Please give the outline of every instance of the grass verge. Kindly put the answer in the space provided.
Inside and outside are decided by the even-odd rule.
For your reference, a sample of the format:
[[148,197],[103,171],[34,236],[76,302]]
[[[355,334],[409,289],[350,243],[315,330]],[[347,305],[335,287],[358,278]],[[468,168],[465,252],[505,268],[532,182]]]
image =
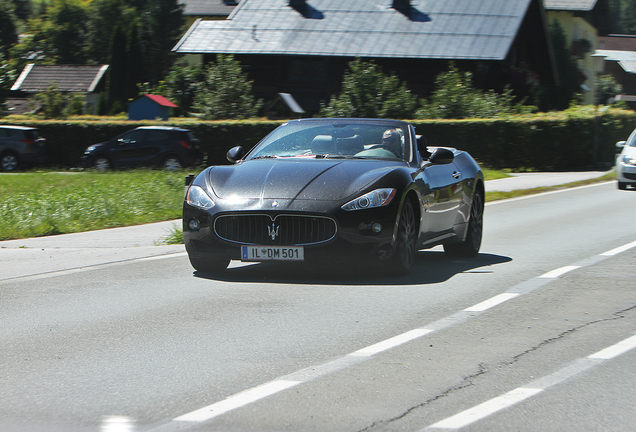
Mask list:
[[[102,173],[93,171],[59,172],[37,171],[12,174],[0,174],[0,240],[5,240],[94,230],[143,224],[181,218],[185,171],[170,172],[153,170],[132,170]],[[600,178],[553,187],[546,187],[508,192],[487,192],[486,201],[493,201],[616,179],[615,174],[610,173]],[[171,232],[160,241],[164,244],[183,244],[183,234],[180,228],[175,226]],[[508,176],[507,172],[484,169],[486,181]]]
[[0,175],[0,240],[23,238],[135,225],[177,219],[181,216],[185,173],[147,170],[136,170],[102,173],[93,171],[79,172],[31,172]]

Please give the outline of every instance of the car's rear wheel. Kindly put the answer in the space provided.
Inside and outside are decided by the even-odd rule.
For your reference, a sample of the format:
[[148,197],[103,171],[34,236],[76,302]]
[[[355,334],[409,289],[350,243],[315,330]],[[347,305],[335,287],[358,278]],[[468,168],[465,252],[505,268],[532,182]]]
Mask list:
[[190,262],[193,268],[198,271],[204,273],[220,273],[227,269],[230,262],[230,259],[219,258],[215,259],[203,260],[189,257]]
[[11,152],[9,152],[2,155],[0,159],[0,167],[2,171],[9,172],[14,171],[18,168],[19,162],[17,155]]
[[103,156],[98,156],[93,162],[93,168],[102,171],[110,170],[111,166],[110,160],[107,157]]
[[456,257],[473,257],[477,255],[480,249],[483,233],[483,222],[484,200],[482,194],[478,191],[474,193],[471,209],[467,235],[465,239],[462,243],[446,244],[444,246],[444,250],[448,255]]
[[618,181],[617,184],[619,190],[626,190],[627,188],[627,183],[625,182]]
[[173,156],[169,156],[165,158],[163,166],[166,170],[170,171],[174,171],[182,168],[182,165],[180,161],[177,157]]
[[396,245],[390,264],[389,273],[396,275],[404,275],[408,274],[412,266],[414,259],[416,250],[417,227],[414,209],[411,201],[408,198],[404,203],[398,221],[398,228]]

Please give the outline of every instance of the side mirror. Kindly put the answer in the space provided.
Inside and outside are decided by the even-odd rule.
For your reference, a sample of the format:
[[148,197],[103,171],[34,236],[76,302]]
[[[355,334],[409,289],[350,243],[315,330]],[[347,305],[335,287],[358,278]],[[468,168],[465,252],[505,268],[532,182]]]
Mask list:
[[620,141],[616,143],[616,147],[620,149],[621,149],[625,146],[626,142],[627,141]]
[[231,149],[227,152],[226,156],[229,162],[234,163],[241,159],[245,156],[245,151],[242,146],[238,146]]
[[428,161],[432,164],[439,164],[437,165],[446,164],[451,164],[454,160],[454,153],[450,150],[446,148],[437,148],[433,150],[433,151]]

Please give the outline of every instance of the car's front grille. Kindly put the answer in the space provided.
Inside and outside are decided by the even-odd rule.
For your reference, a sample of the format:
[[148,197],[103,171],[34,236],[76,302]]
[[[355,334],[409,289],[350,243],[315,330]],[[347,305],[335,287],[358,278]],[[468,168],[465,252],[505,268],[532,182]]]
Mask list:
[[279,215],[255,214],[248,215],[224,215],[217,218],[214,224],[215,233],[223,240],[243,244],[266,245],[308,245],[326,242],[332,239],[336,235],[337,227],[336,223],[333,219],[325,217],[283,214]]
[[623,173],[623,175],[626,179],[635,180],[636,180],[636,174],[630,173]]

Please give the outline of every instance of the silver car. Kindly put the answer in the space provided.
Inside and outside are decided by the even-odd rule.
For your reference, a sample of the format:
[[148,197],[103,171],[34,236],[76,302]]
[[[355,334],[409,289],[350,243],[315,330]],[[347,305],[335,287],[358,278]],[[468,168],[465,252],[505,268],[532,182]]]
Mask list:
[[0,170],[7,172],[15,171],[18,167],[22,165],[43,163],[46,159],[46,139],[38,137],[38,129],[32,127],[0,125]]
[[618,188],[624,191],[629,186],[636,187],[636,129],[629,137],[627,141],[620,141],[615,145],[622,150],[617,158],[616,165]]

